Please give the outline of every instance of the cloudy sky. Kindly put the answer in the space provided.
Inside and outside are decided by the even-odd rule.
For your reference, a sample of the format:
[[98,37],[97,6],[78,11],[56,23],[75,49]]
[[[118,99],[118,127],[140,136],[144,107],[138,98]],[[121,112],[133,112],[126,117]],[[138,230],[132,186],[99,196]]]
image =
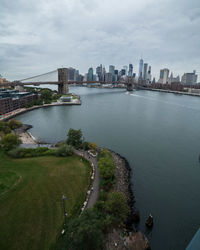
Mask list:
[[148,62],[152,67],[152,72],[154,76],[158,76],[160,68],[166,67],[173,71],[174,75],[186,72],[190,72],[194,69],[200,72],[200,0],[79,0],[17,0],[13,1],[5,0],[0,0],[0,74],[10,80],[19,79],[47,72],[62,66],[68,67],[72,66],[80,70],[81,73],[85,73],[91,65],[94,67],[101,63],[107,67],[111,64],[115,65],[120,68],[125,65],[133,63],[135,72],[138,73],[138,64],[141,54],[145,62]]

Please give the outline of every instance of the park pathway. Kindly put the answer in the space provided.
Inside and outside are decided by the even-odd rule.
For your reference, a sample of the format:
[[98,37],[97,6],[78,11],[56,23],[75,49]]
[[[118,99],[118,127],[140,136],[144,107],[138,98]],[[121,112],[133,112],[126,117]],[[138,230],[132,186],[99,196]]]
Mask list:
[[99,192],[99,187],[100,177],[98,169],[97,158],[98,157],[92,157],[87,151],[79,150],[74,150],[74,153],[85,158],[86,159],[92,164],[94,165],[94,179],[92,185],[93,189],[90,194],[89,196],[88,203],[87,202],[86,208],[92,208],[94,205],[98,200]]

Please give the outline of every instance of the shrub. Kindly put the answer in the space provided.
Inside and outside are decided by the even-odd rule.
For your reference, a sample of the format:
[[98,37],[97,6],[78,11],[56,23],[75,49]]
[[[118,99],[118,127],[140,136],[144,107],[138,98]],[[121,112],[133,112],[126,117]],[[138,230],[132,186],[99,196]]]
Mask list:
[[21,139],[20,141],[19,136],[12,133],[11,133],[4,135],[1,140],[0,143],[5,151],[8,151],[16,147],[21,144]]
[[97,151],[98,147],[98,145],[96,143],[92,142],[91,141],[88,145],[91,150]]
[[126,199],[123,193],[114,191],[115,192],[111,192],[108,194],[108,198],[107,201],[105,203],[105,208],[106,212],[112,216],[112,222],[113,226],[115,226],[123,222],[126,218],[129,211],[128,205],[127,204]]
[[22,123],[20,121],[16,120],[12,119],[14,120],[10,120],[8,123],[8,125],[12,131],[13,130],[16,129],[22,126]]
[[80,147],[84,149],[83,150],[87,151],[88,149],[89,151],[89,143],[85,141],[81,144],[83,145]]
[[47,104],[51,104],[51,100],[45,100],[44,103]]
[[100,186],[107,191],[113,186],[114,182],[115,165],[113,161],[112,156],[108,150],[104,149],[102,149],[99,155],[98,163],[98,167],[101,178],[100,182]]
[[10,127],[9,127],[7,122],[1,121],[0,122],[0,132],[2,132],[2,134],[6,134],[11,133],[11,131]]
[[35,100],[33,104],[36,105],[42,105],[43,103],[44,102],[40,99],[36,99],[38,100]]
[[73,147],[67,144],[65,144],[61,145],[58,149],[55,150],[55,155],[58,156],[69,156],[73,155]]
[[48,156],[55,155],[55,149],[49,149],[43,153],[44,156]]
[[25,154],[25,153],[23,148],[15,148],[11,150],[8,152],[8,155],[13,158],[23,158]]
[[102,178],[106,180],[107,179],[112,179],[114,178],[114,174],[115,166],[113,160],[109,157],[103,157],[98,160],[98,164],[99,172]]
[[51,155],[55,155],[55,151],[54,149],[50,149],[46,147],[40,147],[36,148],[16,148],[9,151],[8,154],[10,157],[15,158],[32,157],[47,156]]

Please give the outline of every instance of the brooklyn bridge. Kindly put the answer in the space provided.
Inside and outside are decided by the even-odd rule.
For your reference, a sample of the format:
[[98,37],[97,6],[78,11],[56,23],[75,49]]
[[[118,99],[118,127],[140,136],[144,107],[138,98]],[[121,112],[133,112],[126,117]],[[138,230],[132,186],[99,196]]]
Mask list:
[[[116,81],[112,82],[98,81],[77,81],[69,80],[68,68],[58,68],[58,69],[45,73],[23,79],[5,83],[1,84],[2,87],[12,87],[21,86],[23,89],[24,85],[30,85],[37,86],[46,84],[48,85],[52,84],[54,85],[58,85],[58,93],[61,94],[67,94],[69,90],[68,84],[81,84],[79,85],[85,84],[95,84],[93,83],[100,84],[121,84],[122,82]],[[42,77],[46,77],[57,72],[58,76],[58,80],[56,81],[50,81],[44,80],[46,81],[41,81],[35,80]],[[133,78],[129,76],[127,82],[123,82],[126,86],[127,90],[132,90],[133,88]]]

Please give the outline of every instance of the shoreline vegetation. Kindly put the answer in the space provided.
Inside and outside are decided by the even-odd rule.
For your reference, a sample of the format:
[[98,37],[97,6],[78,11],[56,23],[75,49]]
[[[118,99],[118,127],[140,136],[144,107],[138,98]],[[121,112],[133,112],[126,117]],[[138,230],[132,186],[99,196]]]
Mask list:
[[[58,241],[55,245],[55,249],[63,249],[67,246],[71,249],[79,249],[73,247],[78,243],[70,236],[77,225],[84,228],[86,221],[87,220],[88,226],[91,227],[91,231],[88,236],[87,230],[84,229],[86,234],[80,236],[88,238],[89,237],[88,241],[92,241],[91,237],[95,238],[95,234],[99,234],[99,238],[95,239],[92,243],[86,243],[89,244],[96,249],[112,250],[117,249],[123,250],[128,249],[150,249],[148,241],[144,235],[140,232],[135,232],[133,224],[134,224],[134,198],[131,181],[132,170],[127,160],[119,154],[111,150],[100,148],[94,143],[84,142],[81,130],[76,130],[70,129],[68,133],[68,138],[66,143],[58,143],[59,148],[56,149],[55,145],[49,144],[51,149],[40,147],[40,143],[36,141],[32,135],[27,131],[33,126],[25,124],[18,124],[16,120],[11,120],[5,124],[17,123],[18,127],[14,130],[24,144],[32,144],[37,147],[34,149],[22,149],[14,150],[14,153],[8,154],[12,157],[17,158],[44,156],[48,157],[53,155],[60,156],[66,156],[71,155],[72,151],[71,147],[78,149],[84,145],[84,151],[89,157],[87,160],[91,161],[91,157],[87,153],[89,149],[98,154],[96,156],[92,156],[92,160],[98,164],[98,171],[100,175],[100,184],[97,190],[93,190],[93,186],[96,173],[87,192],[97,192],[97,201],[92,208],[84,210],[78,218],[71,218],[64,232],[63,238],[58,237]],[[83,249],[89,249],[86,245]],[[77,239],[81,245],[80,239]],[[91,175],[95,175],[93,171]],[[72,246],[70,245],[73,240]]]

